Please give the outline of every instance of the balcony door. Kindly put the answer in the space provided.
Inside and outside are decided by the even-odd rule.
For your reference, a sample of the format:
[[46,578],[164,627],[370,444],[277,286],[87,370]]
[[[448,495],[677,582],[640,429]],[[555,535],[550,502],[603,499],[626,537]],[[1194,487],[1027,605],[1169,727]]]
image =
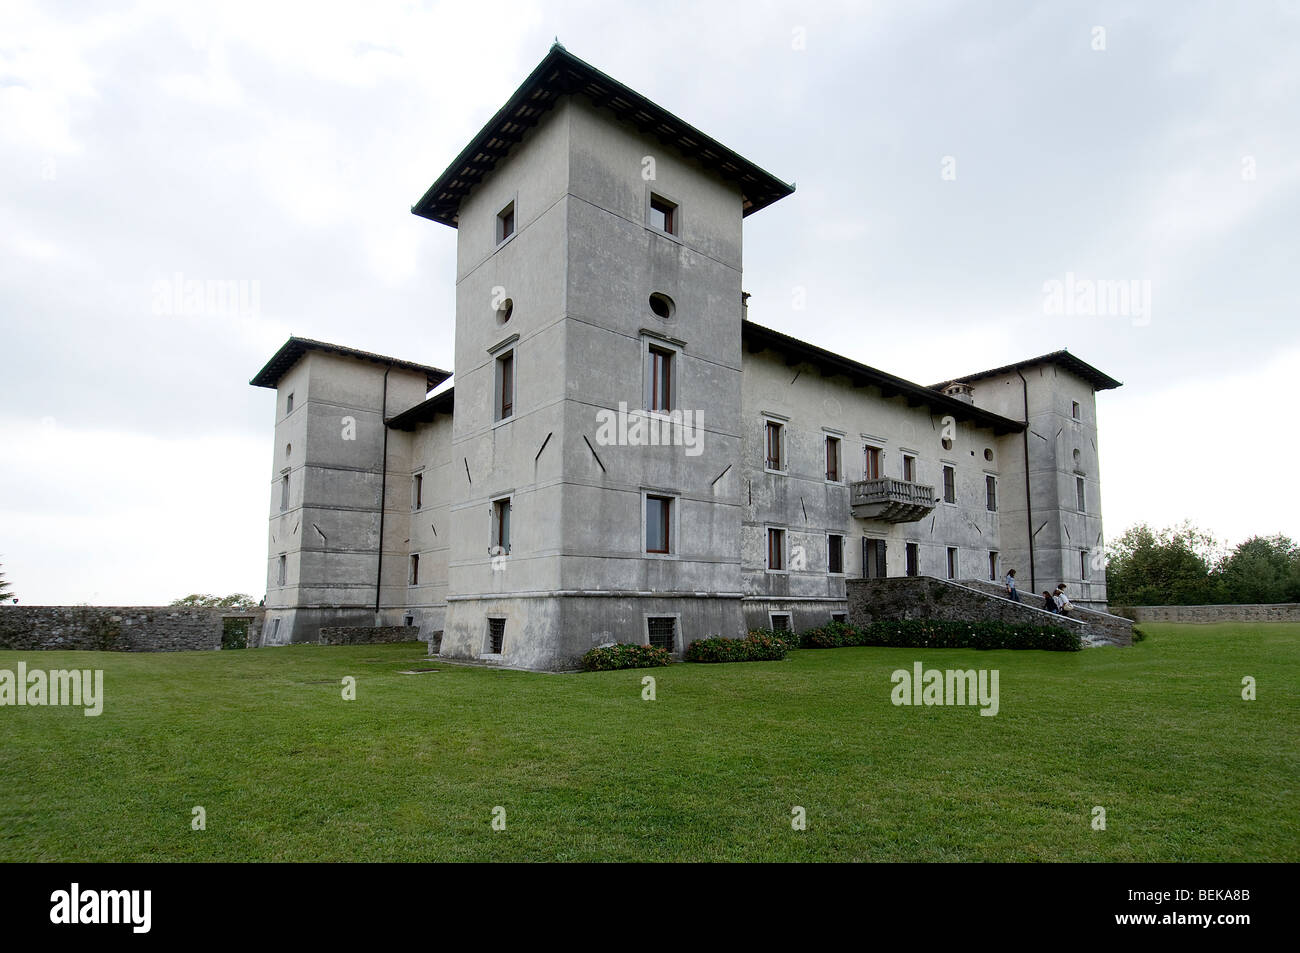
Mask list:
[[863,578],[885,578],[887,574],[887,540],[862,537],[862,554]]

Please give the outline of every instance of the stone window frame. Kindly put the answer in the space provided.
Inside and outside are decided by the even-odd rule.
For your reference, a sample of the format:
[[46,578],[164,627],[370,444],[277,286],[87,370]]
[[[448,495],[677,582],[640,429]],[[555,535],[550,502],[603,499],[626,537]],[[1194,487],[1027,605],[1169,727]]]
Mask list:
[[[494,251],[499,250],[507,244],[519,233],[520,227],[518,200],[518,191],[512,193],[508,201],[501,207],[494,217]],[[504,223],[503,217],[508,211],[511,216],[511,230],[509,234],[503,235]]]
[[[824,482],[828,485],[842,486],[848,483],[844,462],[844,447],[847,437],[846,432],[823,427],[822,431],[823,437],[823,472]],[[825,470],[825,466],[830,440],[835,440],[837,444],[836,454],[837,474],[837,479],[831,480]]]
[[[639,547],[642,558],[666,560],[675,560],[680,559],[679,545],[680,535],[679,531],[682,494],[680,490],[670,490],[644,485],[640,488],[640,538]],[[669,526],[668,553],[649,552],[646,547],[648,526],[647,517],[648,497],[667,499],[670,501],[669,512]]]
[[[499,613],[489,613],[484,620],[484,633],[482,645],[483,650],[479,655],[479,660],[502,660],[504,656],[504,642],[506,634],[505,630],[509,620],[507,615]],[[492,652],[492,622],[502,622],[501,629],[501,652]]]
[[642,645],[648,646],[652,644],[650,640],[650,619],[672,619],[674,623],[673,642],[673,647],[670,651],[671,654],[677,654],[685,650],[684,635],[682,629],[680,612],[648,612],[643,614],[643,623],[641,629]]
[[[518,411],[517,404],[519,369],[518,350],[519,336],[516,332],[486,350],[493,360],[492,427],[496,427],[514,421]],[[506,357],[510,357],[510,414],[502,417],[504,407],[503,362]]]
[[[960,507],[957,477],[957,465],[955,461],[941,460],[940,484],[939,488],[941,505],[956,507]],[[953,471],[953,500],[949,501],[946,494],[947,488],[943,472],[949,469]]]
[[[765,523],[763,532],[765,573],[775,575],[790,575],[791,571],[789,558],[790,540],[789,526],[783,524]],[[781,532],[781,568],[771,568],[771,534],[773,530]]]
[[[683,223],[682,214],[683,204],[678,198],[664,191],[655,184],[647,183],[645,187],[643,214],[644,227],[655,235],[668,239],[679,244],[684,244],[682,236],[682,227]],[[652,201],[657,198],[673,206],[673,223],[674,227],[672,231],[661,229],[651,223],[651,209]]]
[[[826,538],[828,558],[827,563],[827,575],[837,578],[847,576],[846,542],[847,536],[843,534],[827,533]],[[832,539],[839,539],[839,553],[840,569],[836,571],[831,569],[830,553],[832,552]]]
[[[640,339],[641,361],[643,372],[641,408],[645,413],[668,421],[675,410],[680,411],[680,386],[686,342],[646,328],[641,328],[639,332]],[[669,408],[665,410],[652,410],[653,367],[652,354],[655,350],[668,353],[671,357],[669,373]]]
[[[788,476],[790,467],[789,440],[790,417],[768,412],[761,412],[762,428],[762,462],[765,473],[784,476]],[[769,425],[776,424],[780,429],[778,456],[779,469],[774,469],[769,466],[768,439]]]
[[[781,631],[794,632],[794,625],[793,612],[790,610],[777,610],[769,609],[768,613],[769,621],[769,629],[774,632]],[[789,621],[789,627],[784,630],[777,629],[775,622],[776,616],[785,616]]]

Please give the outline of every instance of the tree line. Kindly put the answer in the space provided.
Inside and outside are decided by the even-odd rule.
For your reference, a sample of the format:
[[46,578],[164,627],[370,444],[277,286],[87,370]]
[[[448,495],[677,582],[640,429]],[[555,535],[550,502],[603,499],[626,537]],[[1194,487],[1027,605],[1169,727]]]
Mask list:
[[1254,536],[1229,549],[1187,521],[1175,526],[1156,529],[1143,522],[1132,526],[1107,547],[1106,577],[1108,602],[1114,606],[1157,605],[1256,604],[1300,602],[1300,547],[1286,535]]

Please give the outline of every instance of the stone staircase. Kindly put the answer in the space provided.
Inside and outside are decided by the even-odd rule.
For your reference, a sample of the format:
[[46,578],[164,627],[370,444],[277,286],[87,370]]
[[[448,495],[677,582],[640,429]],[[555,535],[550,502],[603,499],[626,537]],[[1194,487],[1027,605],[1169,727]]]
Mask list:
[[[1076,604],[1070,616],[1087,624],[1092,645],[1103,645],[1132,646],[1133,621],[1127,618]],[[961,585],[988,593],[999,598],[1006,599],[1004,587],[999,583],[986,580],[961,580]],[[1034,596],[1027,593],[1021,593],[1021,599],[1034,606],[1042,603],[1041,595]]]
[[1063,616],[1040,609],[1030,602],[1017,602],[1006,597],[997,584],[978,581],[957,582],[925,576],[852,579],[846,581],[849,621],[854,624],[896,619],[939,619],[957,621],[983,620],[1058,626],[1078,633],[1084,647],[1132,645],[1132,624],[1130,620],[1093,610],[1078,610],[1071,616]]

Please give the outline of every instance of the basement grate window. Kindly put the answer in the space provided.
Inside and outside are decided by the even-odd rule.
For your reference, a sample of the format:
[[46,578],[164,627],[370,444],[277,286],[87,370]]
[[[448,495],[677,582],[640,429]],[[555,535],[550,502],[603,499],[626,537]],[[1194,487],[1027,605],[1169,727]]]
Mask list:
[[489,654],[502,654],[506,620],[499,618],[489,619]]
[[649,645],[662,648],[671,653],[674,649],[676,629],[676,617],[652,617],[647,619]]
[[772,614],[771,619],[772,629],[775,631],[791,631],[791,618],[789,614]]

